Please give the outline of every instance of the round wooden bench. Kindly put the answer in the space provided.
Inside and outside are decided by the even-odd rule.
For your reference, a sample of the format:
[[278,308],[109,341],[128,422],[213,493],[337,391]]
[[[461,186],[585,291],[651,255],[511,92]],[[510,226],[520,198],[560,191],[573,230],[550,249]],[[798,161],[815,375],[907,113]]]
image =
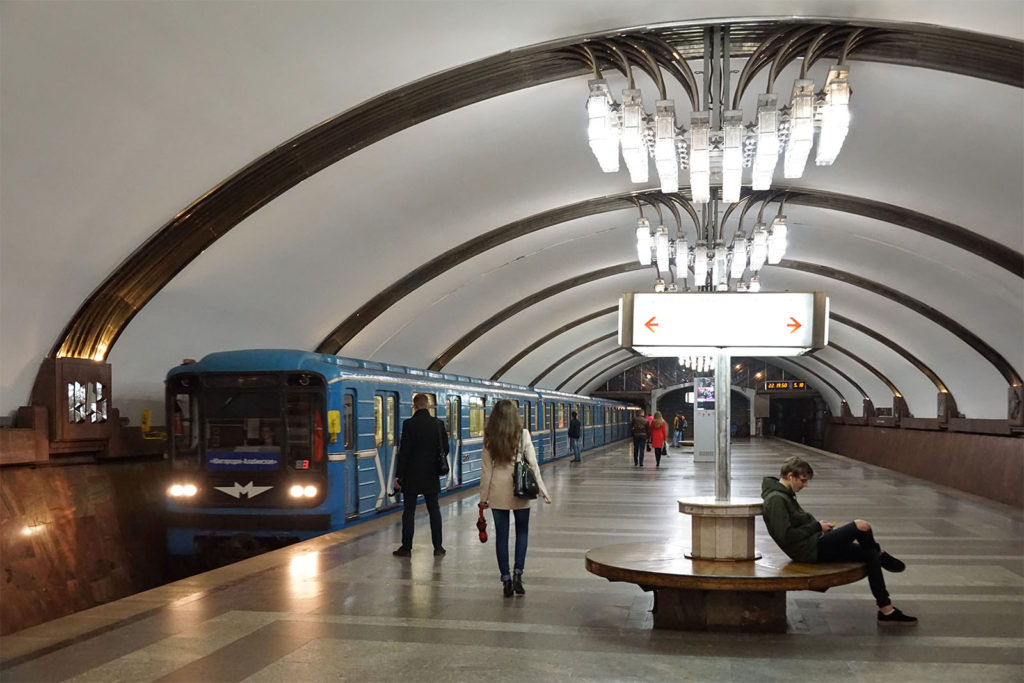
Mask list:
[[786,632],[786,590],[824,590],[831,587],[854,582],[867,576],[864,563],[835,563],[807,564],[793,562],[780,551],[776,553],[766,552],[757,560],[737,561],[687,559],[685,547],[666,543],[643,542],[606,546],[590,550],[586,555],[586,570],[610,580],[634,583],[644,590],[654,592],[654,628],[708,631],[753,631]]

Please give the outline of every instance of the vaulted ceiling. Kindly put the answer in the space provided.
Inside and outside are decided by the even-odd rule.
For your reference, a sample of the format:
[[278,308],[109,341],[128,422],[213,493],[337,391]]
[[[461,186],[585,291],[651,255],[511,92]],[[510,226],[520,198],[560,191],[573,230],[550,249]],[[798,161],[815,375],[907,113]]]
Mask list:
[[[1024,6],[1016,2],[745,2],[705,3],[241,2],[5,2],[0,5],[0,191],[0,410],[6,414],[26,403],[40,360],[49,354],[105,359],[113,365],[114,401],[128,418],[160,405],[163,373],[182,359],[231,348],[307,349],[585,393],[639,359],[616,346],[616,300],[625,291],[651,291],[655,275],[636,263],[634,232],[639,211],[694,239],[685,177],[679,195],[664,197],[653,182],[634,186],[626,173],[602,174],[587,145],[585,104],[592,64],[580,45],[591,45],[614,93],[627,86],[604,45],[635,38],[664,40],[699,72],[705,17],[734,17],[734,67],[771,32],[809,26],[839,42],[807,72],[819,88],[839,46],[858,28],[862,38],[849,55],[852,121],[845,147],[833,167],[808,166],[803,178],[788,181],[777,171],[773,191],[750,194],[744,226],[749,233],[757,212],[784,209],[790,224],[787,259],[761,272],[764,290],[826,291],[832,299],[831,347],[784,365],[820,390],[836,413],[843,397],[858,414],[862,394],[884,407],[899,394],[917,417],[935,416],[937,393],[947,392],[967,417],[1006,418],[1007,392],[1024,371],[1024,97],[1022,93]],[[690,101],[682,84],[666,76],[666,88],[685,119]],[[768,79],[765,71],[742,98],[747,122]],[[780,73],[775,90],[784,100],[800,67],[797,59]],[[658,92],[649,75],[635,71],[649,111]],[[729,243],[743,207],[736,207],[722,228]]]

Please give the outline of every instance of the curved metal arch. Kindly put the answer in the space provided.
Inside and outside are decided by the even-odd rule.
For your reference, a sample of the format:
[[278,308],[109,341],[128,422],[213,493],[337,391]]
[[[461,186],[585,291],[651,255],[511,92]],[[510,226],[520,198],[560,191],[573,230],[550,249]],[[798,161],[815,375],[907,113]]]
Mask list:
[[866,391],[854,380],[848,375],[830,363],[813,354],[805,356],[805,357],[813,360],[825,366],[840,376],[855,388],[861,395],[863,400],[870,400],[870,398]]
[[902,392],[882,373],[862,358],[846,349],[830,341],[828,347],[848,357],[856,362],[873,374],[878,379],[889,388],[894,397],[904,398]]
[[916,312],[942,327],[960,339],[992,364],[1004,378],[1010,386],[1020,386],[1022,382],[1020,375],[1001,354],[975,334],[949,316],[918,300],[894,289],[851,273],[826,266],[787,259],[782,259],[778,266],[834,279],[859,287],[894,301]]
[[[413,270],[375,295],[339,324],[315,349],[320,353],[335,354],[386,310],[416,289],[470,258],[522,236],[569,221],[589,216],[636,207],[636,201],[681,201],[686,208],[690,204],[677,194],[664,195],[658,191],[641,191],[599,197],[556,208],[510,223],[468,240]],[[809,189],[789,188],[756,193],[745,188],[743,196],[753,202],[765,200],[792,201],[798,204],[847,212],[883,221],[915,231],[977,255],[1024,278],[1024,255],[960,226],[900,207],[859,197]]]
[[608,277],[643,270],[649,268],[634,262],[627,262],[582,274],[555,284],[528,296],[495,314],[475,327],[449,347],[428,366],[429,370],[440,371],[454,358],[477,339],[489,330],[518,313],[543,300],[577,286]]
[[129,322],[166,284],[204,250],[254,212],[305,179],[365,147],[413,125],[476,102],[529,87],[587,73],[590,65],[579,48],[588,41],[627,35],[655,36],[688,60],[702,53],[705,26],[730,26],[729,50],[734,57],[746,56],[781,26],[836,26],[872,28],[870,39],[857,44],[856,59],[914,66],[956,73],[1021,87],[1024,82],[1024,42],[928,25],[888,22],[839,20],[832,18],[761,18],[736,21],[724,20],[671,23],[591,34],[505,52],[436,74],[384,93],[296,136],[258,158],[196,200],[144,242],[88,296],[65,327],[49,355],[104,360]]
[[[493,381],[498,381],[504,374],[521,360],[541,346],[567,331],[585,323],[609,314],[617,312],[618,305],[605,308],[577,319],[560,327],[532,343],[513,357],[502,366],[489,378]],[[531,385],[537,383],[532,381]]]
[[934,384],[938,392],[952,396],[948,388],[933,370],[922,361],[903,347],[872,329],[847,317],[830,311],[830,318],[834,321],[857,330],[891,349],[910,363]]
[[[620,347],[612,350],[586,364],[580,368],[558,386],[555,390],[561,390],[573,378],[588,368],[593,366],[615,353],[622,351],[627,351],[635,356],[641,355],[631,349],[625,349]],[[578,393],[594,379],[602,374],[600,372],[591,379],[579,385],[573,393]],[[614,364],[601,372],[608,372],[609,368],[634,359],[628,358]]]
[[534,386],[559,365],[573,356],[591,347],[608,340],[617,337],[618,331],[613,332],[594,339],[574,349],[553,363],[536,377],[528,383],[530,386]]

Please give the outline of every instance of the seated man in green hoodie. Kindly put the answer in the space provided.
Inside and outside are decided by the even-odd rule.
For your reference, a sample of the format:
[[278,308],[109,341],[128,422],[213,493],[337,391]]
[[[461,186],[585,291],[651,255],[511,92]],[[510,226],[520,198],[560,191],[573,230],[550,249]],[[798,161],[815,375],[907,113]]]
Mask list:
[[869,523],[859,519],[837,528],[829,522],[816,520],[814,516],[802,509],[796,498],[796,493],[805,488],[813,477],[813,468],[805,461],[795,455],[782,464],[780,478],[766,477],[762,481],[763,517],[770,535],[784,552],[795,561],[808,563],[825,562],[864,562],[867,566],[869,584],[879,609],[877,618],[879,625],[916,625],[917,618],[906,615],[892,606],[882,573],[883,568],[892,572],[904,572],[905,564],[882,550],[875,540]]

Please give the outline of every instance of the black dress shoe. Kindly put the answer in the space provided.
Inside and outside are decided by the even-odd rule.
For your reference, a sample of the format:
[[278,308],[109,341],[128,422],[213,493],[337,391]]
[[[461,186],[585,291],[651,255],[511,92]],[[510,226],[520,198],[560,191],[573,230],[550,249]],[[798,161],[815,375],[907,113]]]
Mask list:
[[514,592],[520,595],[524,595],[525,591],[524,587],[522,583],[522,578],[520,574],[513,574],[512,585]]
[[506,597],[511,597],[513,594],[513,582],[510,580],[506,580],[502,582],[503,584],[503,595]]
[[411,557],[411,549],[403,546],[401,546],[393,552],[393,556],[404,557]]
[[446,550],[442,547],[434,548],[433,555],[436,557],[444,556],[446,554]]

